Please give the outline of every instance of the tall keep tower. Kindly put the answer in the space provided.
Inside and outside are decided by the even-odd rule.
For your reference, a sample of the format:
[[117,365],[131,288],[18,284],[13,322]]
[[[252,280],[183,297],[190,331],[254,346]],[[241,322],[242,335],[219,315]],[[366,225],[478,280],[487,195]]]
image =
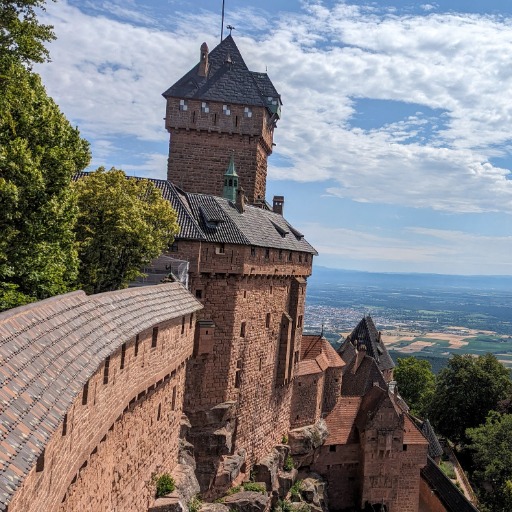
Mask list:
[[267,158],[272,153],[274,128],[280,117],[281,99],[266,73],[253,72],[248,69],[231,35],[229,35],[210,53],[205,42],[200,47],[200,62],[163,94],[167,101],[166,114],[166,127],[170,134],[170,144],[168,166],[168,179],[188,192],[195,192],[223,196],[223,177],[233,150],[236,158],[240,184],[244,189],[250,204],[265,198],[267,167]]

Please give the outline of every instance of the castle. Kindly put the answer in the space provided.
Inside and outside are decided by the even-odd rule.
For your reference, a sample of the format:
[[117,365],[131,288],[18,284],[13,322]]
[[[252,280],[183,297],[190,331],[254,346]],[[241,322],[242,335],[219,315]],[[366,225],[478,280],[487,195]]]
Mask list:
[[[177,282],[135,288],[88,297],[79,291],[0,314],[1,399],[0,511],[104,511],[179,510],[197,492],[210,501],[223,496],[231,486],[252,478],[267,485],[262,508],[268,511],[277,498],[284,499],[298,471],[285,468],[282,461],[292,455],[303,475],[314,474],[327,483],[326,500],[318,505],[331,510],[377,510],[389,512],[458,511],[473,510],[456,489],[447,488],[444,497],[431,491],[443,481],[432,458],[435,435],[423,435],[393,385],[393,363],[371,318],[365,316],[337,353],[321,335],[303,335],[306,286],[316,251],[284,217],[284,196],[275,196],[271,206],[265,201],[267,160],[272,151],[274,130],[281,114],[281,100],[267,74],[249,71],[231,35],[210,52],[205,43],[200,47],[199,62],[163,95],[167,101],[165,124],[170,134],[168,180],[152,180],[177,212],[180,231],[167,256],[188,262],[187,289]],[[185,493],[155,508],[153,479],[168,471]],[[165,257],[154,262],[153,272],[168,273]]]

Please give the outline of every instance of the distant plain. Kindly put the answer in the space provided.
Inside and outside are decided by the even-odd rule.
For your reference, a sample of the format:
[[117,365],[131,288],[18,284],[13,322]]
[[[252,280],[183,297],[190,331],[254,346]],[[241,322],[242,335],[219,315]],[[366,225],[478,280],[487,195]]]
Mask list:
[[375,273],[339,270],[316,267],[308,283],[305,326],[307,332],[319,332],[323,330],[325,336],[336,346],[357,324],[366,313],[371,315],[394,359],[411,355],[429,360],[436,372],[445,365],[451,354],[470,353],[476,355],[492,353],[508,367],[512,369],[512,276],[450,276],[430,274],[415,274]]

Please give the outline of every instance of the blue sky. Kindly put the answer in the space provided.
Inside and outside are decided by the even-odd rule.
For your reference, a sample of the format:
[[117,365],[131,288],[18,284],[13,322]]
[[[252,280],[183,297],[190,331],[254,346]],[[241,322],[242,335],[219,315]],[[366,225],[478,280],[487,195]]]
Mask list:
[[[275,194],[285,194],[285,215],[320,252],[316,264],[358,270],[463,274],[512,274],[512,6],[502,0],[410,2],[404,0],[376,1],[261,1],[226,0],[226,23],[236,26],[233,35],[250,70],[267,70],[283,99],[282,117],[275,132],[275,150],[269,161],[268,200]],[[168,140],[163,121],[165,103],[161,94],[196,63],[203,40],[212,48],[219,42],[221,0],[62,0],[48,5],[44,20],[54,25],[58,39],[49,46],[53,62],[38,67],[48,90],[74,125],[92,142],[93,168],[100,165],[121,167],[130,175],[165,178]]]

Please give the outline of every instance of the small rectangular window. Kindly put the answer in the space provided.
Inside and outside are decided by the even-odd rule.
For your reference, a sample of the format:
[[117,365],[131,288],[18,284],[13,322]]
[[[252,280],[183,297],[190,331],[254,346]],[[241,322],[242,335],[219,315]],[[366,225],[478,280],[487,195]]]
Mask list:
[[407,451],[408,445],[407,444],[403,444],[403,451]]
[[187,101],[183,99],[180,100],[179,109],[181,111],[187,111],[188,107]]
[[298,328],[302,327],[303,320],[303,316],[301,314],[298,318],[297,322],[297,326]]
[[193,323],[193,314],[191,314],[189,320],[189,327],[191,330]]
[[208,103],[204,102],[202,102],[201,107],[201,112],[204,113],[209,113],[209,107]]
[[171,408],[174,412],[175,409],[176,401],[176,386],[174,386],[172,391],[172,395]]
[[329,447],[329,451],[334,452],[336,451],[336,445],[330,445]]
[[267,248],[265,250],[265,259],[269,259],[270,257],[270,250],[271,249]]
[[84,386],[83,389],[82,401],[82,405],[86,405],[88,400],[89,381],[87,381]]
[[278,253],[278,259],[281,260],[282,260],[282,254],[283,252],[281,248]]
[[288,257],[288,261],[292,261],[292,254],[293,254],[290,250]]
[[104,370],[103,383],[104,385],[108,384],[109,371],[110,357],[111,356],[107,356],[107,357],[105,360]]
[[158,405],[157,417],[157,421],[160,421],[161,417],[161,404]]
[[251,246],[251,257],[255,257],[256,255],[256,248],[253,246]]
[[215,247],[215,253],[218,254],[225,254],[225,246],[224,244],[220,244]]
[[241,324],[240,333],[240,337],[245,337],[246,335],[246,323],[244,320]]
[[302,253],[299,253],[299,257],[298,255],[299,262],[302,262]]
[[169,251],[172,252],[178,252],[178,244],[177,242],[173,242],[169,247]]
[[126,350],[126,343],[123,343],[121,349],[121,354],[120,369],[124,369],[125,364]]
[[157,326],[158,327],[154,327],[152,333],[152,343],[151,347],[153,348],[157,347],[157,343],[158,337],[159,327]]
[[241,376],[242,366],[242,362],[243,361],[239,360],[237,362],[237,368],[235,374],[235,388],[238,389],[241,387]]
[[271,313],[267,313],[266,315],[266,319],[265,323],[267,329],[268,328],[270,327],[271,317]]
[[195,295],[197,299],[201,299],[202,297],[202,290],[200,289],[196,289],[195,294]]
[[67,412],[64,416],[62,430],[62,436],[66,436],[67,432],[67,426],[68,416]]
[[249,118],[253,117],[252,116],[252,109],[249,107],[245,107],[244,110],[244,117]]
[[224,106],[223,104],[223,113],[228,116],[232,113],[231,112],[230,106],[225,104]]
[[137,357],[139,349],[139,334],[137,334],[135,338],[134,349],[134,356]]
[[42,452],[39,456],[36,463],[36,472],[40,472],[44,470],[45,458],[45,451],[44,448]]

